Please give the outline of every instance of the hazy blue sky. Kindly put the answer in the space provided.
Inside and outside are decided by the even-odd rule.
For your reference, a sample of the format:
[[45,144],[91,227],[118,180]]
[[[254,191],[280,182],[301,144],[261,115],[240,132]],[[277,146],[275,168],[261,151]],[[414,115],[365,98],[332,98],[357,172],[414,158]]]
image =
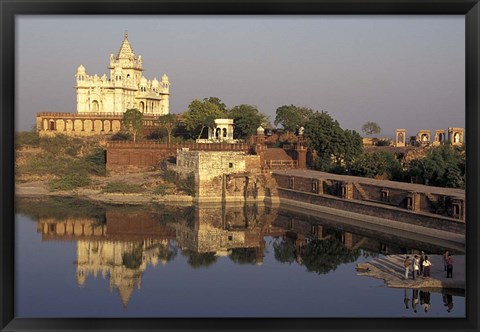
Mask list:
[[221,98],[229,108],[242,103],[255,105],[273,121],[278,107],[287,103],[327,111],[344,127],[360,131],[365,121],[377,121],[382,128],[382,135],[393,136],[396,128],[407,128],[407,135],[414,135],[420,129],[440,129],[465,126],[465,67],[464,16],[103,16],[18,16],[16,24],[16,126],[18,130],[28,130],[34,125],[36,112],[76,112],[75,77],[76,68],[82,63],[89,74],[108,74],[109,53],[117,53],[126,30],[135,53],[143,58],[146,79],[160,78],[163,73],[167,74],[171,82],[171,96],[170,107],[172,113],[182,113],[193,99],[214,96]]

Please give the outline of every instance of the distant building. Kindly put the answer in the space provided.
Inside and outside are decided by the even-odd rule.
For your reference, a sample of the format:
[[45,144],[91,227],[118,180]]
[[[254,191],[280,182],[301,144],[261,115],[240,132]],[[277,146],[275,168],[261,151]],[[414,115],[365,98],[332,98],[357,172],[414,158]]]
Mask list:
[[116,57],[110,53],[109,65],[110,75],[109,79],[104,73],[100,78],[98,75],[88,75],[84,66],[80,65],[77,69],[76,76],[77,113],[123,113],[128,109],[135,108],[145,114],[165,115],[169,113],[169,90],[170,84],[167,75],[163,74],[160,82],[155,78],[152,80],[147,80],[142,74],[143,70],[142,55],[136,56],[126,34]]
[[59,133],[71,136],[87,136],[107,134],[113,134],[120,131],[123,115],[126,110],[135,108],[144,114],[144,121],[146,126],[152,126],[154,121],[158,117],[169,113],[170,81],[165,73],[159,82],[156,78],[148,81],[143,75],[143,63],[141,55],[136,56],[126,33],[116,57],[110,53],[109,64],[110,76],[88,75],[84,66],[80,65],[77,69],[75,76],[76,80],[76,113],[59,113],[51,112],[37,113],[36,120],[36,127],[41,136],[49,136]]

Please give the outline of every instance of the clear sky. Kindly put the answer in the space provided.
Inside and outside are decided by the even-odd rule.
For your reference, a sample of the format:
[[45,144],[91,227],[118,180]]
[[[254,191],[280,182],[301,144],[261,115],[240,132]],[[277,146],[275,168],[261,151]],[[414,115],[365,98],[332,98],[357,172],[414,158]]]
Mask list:
[[168,74],[171,84],[170,109],[172,113],[182,113],[194,98],[219,97],[229,108],[243,103],[255,105],[274,122],[276,109],[281,105],[290,104],[328,111],[345,128],[361,131],[361,126],[368,121],[376,121],[382,128],[381,136],[394,136],[395,128],[407,128],[407,135],[415,135],[419,129],[442,129],[465,126],[465,27],[464,16],[454,16],[17,16],[16,28],[16,130],[29,130],[35,124],[35,112],[76,112],[75,77],[76,68],[82,63],[89,75],[108,73],[109,53],[117,54],[126,30],[135,53],[143,57],[144,75],[147,79],[160,78],[163,73]]

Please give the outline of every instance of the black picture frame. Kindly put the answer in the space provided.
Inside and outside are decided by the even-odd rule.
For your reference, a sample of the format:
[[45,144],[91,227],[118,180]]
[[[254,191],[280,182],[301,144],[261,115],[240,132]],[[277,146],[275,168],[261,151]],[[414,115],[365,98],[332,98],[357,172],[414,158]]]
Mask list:
[[[208,1],[128,0],[120,2],[101,0],[68,1],[64,0],[0,0],[1,45],[1,106],[0,113],[1,119],[0,154],[1,161],[0,192],[0,209],[2,216],[0,223],[0,263],[1,267],[0,284],[0,331],[97,331],[114,330],[123,331],[236,330],[280,330],[284,331],[323,330],[426,330],[469,331],[478,330],[479,267],[478,252],[479,228],[477,223],[480,219],[478,212],[480,201],[478,194],[479,182],[479,123],[480,35],[480,5],[477,0],[330,0],[241,1],[213,0]],[[14,139],[15,101],[14,97],[15,19],[16,15],[48,15],[77,14],[137,15],[160,14],[214,14],[229,15],[236,14],[255,15],[264,14],[277,15],[288,14],[303,15],[326,14],[410,14],[465,15],[466,41],[466,126],[465,130],[467,158],[466,213],[467,218],[466,247],[467,272],[466,277],[466,319],[363,319],[359,318],[277,319],[264,318],[252,319],[152,319],[69,319],[15,318],[14,313],[14,288],[15,284],[14,267]]]

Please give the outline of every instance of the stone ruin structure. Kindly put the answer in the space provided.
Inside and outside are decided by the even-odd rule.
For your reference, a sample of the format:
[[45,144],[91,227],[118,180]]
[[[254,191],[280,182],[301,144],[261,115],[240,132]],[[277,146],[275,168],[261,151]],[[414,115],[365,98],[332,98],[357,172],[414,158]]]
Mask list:
[[452,144],[453,145],[462,145],[464,141],[464,132],[463,128],[448,128],[448,138]]
[[396,132],[395,146],[400,147],[405,147],[406,145],[406,129],[397,129]]
[[434,132],[434,138],[432,143],[431,136],[431,130],[419,130],[416,136],[411,136],[408,144],[406,139],[407,135],[406,129],[396,129],[396,133],[395,144],[396,147],[415,146],[417,143],[423,146],[430,145],[437,146],[443,144],[448,141],[450,141],[452,145],[462,145],[464,141],[464,128],[448,128],[448,130],[442,129],[436,129]]

